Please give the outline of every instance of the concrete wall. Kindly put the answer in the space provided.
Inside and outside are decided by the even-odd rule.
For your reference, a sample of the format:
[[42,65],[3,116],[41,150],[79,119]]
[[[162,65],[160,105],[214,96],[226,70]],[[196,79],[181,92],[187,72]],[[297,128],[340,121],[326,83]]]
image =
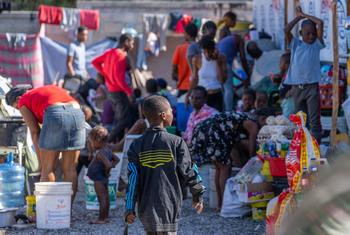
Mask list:
[[0,14],[0,33],[26,33],[30,34],[31,33],[35,33],[39,31],[39,24],[37,18],[37,12],[21,11],[17,11],[15,12],[4,12]]

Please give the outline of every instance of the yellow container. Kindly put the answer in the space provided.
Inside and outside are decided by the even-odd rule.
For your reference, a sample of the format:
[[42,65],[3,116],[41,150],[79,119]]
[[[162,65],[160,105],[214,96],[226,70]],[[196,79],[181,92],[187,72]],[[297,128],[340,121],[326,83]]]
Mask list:
[[256,208],[267,207],[268,201],[264,201],[260,202],[252,203],[251,206],[252,208]]
[[27,217],[35,217],[36,213],[36,197],[34,195],[30,195],[26,197],[27,210],[26,211]]
[[273,180],[273,178],[271,174],[269,161],[267,161],[265,160],[263,164],[262,170],[261,171],[261,175],[264,176],[267,182],[272,182]]
[[252,210],[252,219],[256,221],[261,221],[265,220],[266,216],[266,209],[268,202],[266,201],[262,202],[253,203],[251,204]]
[[235,27],[231,30],[236,31],[247,31],[249,30],[249,26],[253,23],[246,21],[237,21]]

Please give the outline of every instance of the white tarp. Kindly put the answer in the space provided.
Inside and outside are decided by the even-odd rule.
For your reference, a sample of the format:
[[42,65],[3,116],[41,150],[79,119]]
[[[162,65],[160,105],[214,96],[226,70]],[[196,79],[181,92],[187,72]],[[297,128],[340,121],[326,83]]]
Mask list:
[[285,12],[284,0],[253,0],[253,23],[257,28],[259,32],[264,31],[272,36],[273,40],[278,48],[284,48],[284,32],[283,34],[284,26],[284,10]]

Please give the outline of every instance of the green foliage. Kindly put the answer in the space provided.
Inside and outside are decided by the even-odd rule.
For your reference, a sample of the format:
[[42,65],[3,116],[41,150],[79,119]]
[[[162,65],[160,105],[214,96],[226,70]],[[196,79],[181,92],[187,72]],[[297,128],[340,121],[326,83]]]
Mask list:
[[12,5],[12,10],[20,10],[33,11],[37,10],[39,5],[49,5],[65,7],[74,8],[76,7],[76,0],[34,0],[36,1],[30,0],[13,0],[11,1]]

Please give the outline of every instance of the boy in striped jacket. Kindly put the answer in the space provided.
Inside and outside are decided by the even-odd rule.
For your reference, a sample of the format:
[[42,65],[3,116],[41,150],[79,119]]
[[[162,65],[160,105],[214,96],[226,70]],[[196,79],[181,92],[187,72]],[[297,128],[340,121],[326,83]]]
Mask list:
[[131,145],[128,152],[128,158],[129,162],[128,167],[129,178],[126,197],[126,212],[125,214],[127,223],[132,223],[136,220],[135,205],[137,201],[138,207],[138,215],[144,227],[146,234],[176,234],[178,229],[178,224],[182,203],[182,198],[181,185],[189,185],[193,198],[193,206],[200,214],[203,208],[203,201],[202,196],[205,190],[204,186],[202,185],[197,166],[191,162],[191,158],[185,141],[181,138],[171,134],[166,131],[165,127],[172,123],[173,116],[171,107],[166,98],[157,95],[146,98],[143,104],[143,113],[151,125],[142,136],[134,141]]

